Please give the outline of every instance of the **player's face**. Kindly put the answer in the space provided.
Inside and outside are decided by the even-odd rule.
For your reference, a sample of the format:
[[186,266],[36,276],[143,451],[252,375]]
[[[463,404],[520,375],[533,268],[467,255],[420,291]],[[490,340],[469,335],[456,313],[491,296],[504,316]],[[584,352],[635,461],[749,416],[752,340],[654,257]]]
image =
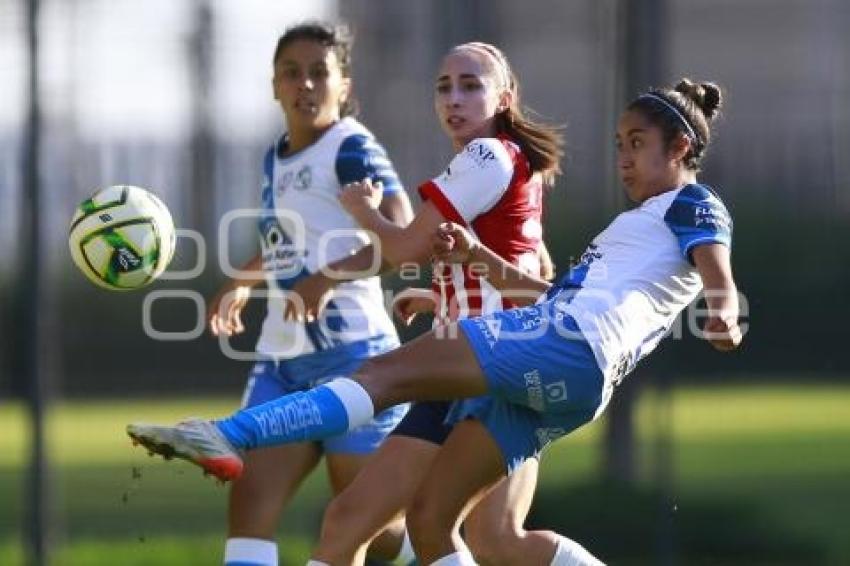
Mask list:
[[617,161],[618,173],[628,196],[632,201],[639,202],[673,188],[677,182],[682,162],[670,151],[665,146],[661,129],[650,122],[639,112],[627,111],[619,119],[616,136]]
[[340,107],[347,97],[350,89],[350,79],[343,77],[334,49],[311,40],[296,40],[283,49],[274,64],[273,88],[275,97],[284,111],[289,129],[298,128],[325,129],[340,119]]
[[497,79],[485,60],[486,56],[473,50],[460,49],[450,52],[444,59],[438,73],[435,88],[435,108],[442,128],[451,139],[456,150],[458,150],[477,137],[491,137],[495,135],[495,114],[501,103],[502,94],[498,88]]

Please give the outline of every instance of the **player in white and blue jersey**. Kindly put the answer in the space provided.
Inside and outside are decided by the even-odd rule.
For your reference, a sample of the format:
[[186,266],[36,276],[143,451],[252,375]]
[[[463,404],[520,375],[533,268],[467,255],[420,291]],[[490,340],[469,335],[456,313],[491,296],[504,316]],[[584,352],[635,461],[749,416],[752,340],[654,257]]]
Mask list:
[[[378,276],[341,283],[319,317],[308,321],[285,318],[286,307],[299,299],[289,292],[296,283],[327,264],[353,254],[367,265],[375,259],[366,234],[338,202],[342,185],[367,178],[383,187],[381,213],[387,221],[406,226],[412,216],[409,200],[385,151],[368,130],[351,116],[349,43],[339,30],[320,24],[306,24],[289,29],[279,40],[274,57],[274,94],[284,113],[287,130],[264,156],[259,227],[261,253],[245,266],[246,278],[228,283],[212,305],[210,322],[213,333],[230,335],[242,330],[240,314],[253,285],[261,280],[249,273],[262,273],[268,289],[267,312],[256,347],[258,357],[245,389],[243,407],[252,407],[289,393],[310,389],[336,376],[350,374],[369,358],[399,346],[399,339],[386,309]],[[225,564],[277,565],[276,539],[278,517],[287,501],[324,454],[334,492],[344,488],[406,412],[405,404],[385,410],[357,428],[326,439],[257,451],[245,459],[244,473],[233,484],[230,494]]]
[[[386,407],[409,400],[458,399],[449,416],[455,424],[407,513],[416,554],[422,563],[449,566],[475,563],[455,530],[465,509],[480,494],[485,492],[529,458],[537,458],[547,444],[600,415],[617,385],[671,328],[676,317],[704,291],[709,314],[703,328],[707,340],[721,352],[736,348],[741,342],[737,289],[732,276],[730,256],[732,221],[718,194],[695,178],[710,138],[710,122],[722,103],[718,86],[684,80],[674,88],[649,91],[632,102],[620,118],[617,130],[618,171],[627,193],[639,206],[620,215],[590,243],[580,262],[555,287],[503,260],[458,224],[448,223],[435,234],[433,252],[441,260],[485,265],[490,284],[499,289],[535,290],[545,294],[527,306],[460,321],[451,326],[463,339],[447,339],[432,332],[385,355],[371,359],[350,378],[340,378],[308,392],[289,396],[219,421],[190,421],[171,428],[131,424],[128,433],[151,448],[164,443],[169,450],[210,470],[211,461],[239,460],[239,450],[250,450],[273,435],[281,443],[321,438],[355,427]],[[559,565],[592,563],[593,557],[571,555],[572,550],[553,543],[546,559],[528,563]],[[274,433],[257,434],[253,422],[276,415],[290,415]]]

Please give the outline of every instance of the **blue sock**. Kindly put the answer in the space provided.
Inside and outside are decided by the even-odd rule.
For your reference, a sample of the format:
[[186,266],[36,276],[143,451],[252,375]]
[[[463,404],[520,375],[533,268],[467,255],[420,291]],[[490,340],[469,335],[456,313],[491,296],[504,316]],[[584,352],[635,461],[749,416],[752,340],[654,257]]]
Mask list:
[[348,410],[335,392],[325,384],[311,390],[289,394],[259,405],[238,411],[228,418],[216,421],[217,427],[233,446],[240,449],[251,449],[288,443],[293,443],[321,439],[340,434],[348,430],[349,422]]

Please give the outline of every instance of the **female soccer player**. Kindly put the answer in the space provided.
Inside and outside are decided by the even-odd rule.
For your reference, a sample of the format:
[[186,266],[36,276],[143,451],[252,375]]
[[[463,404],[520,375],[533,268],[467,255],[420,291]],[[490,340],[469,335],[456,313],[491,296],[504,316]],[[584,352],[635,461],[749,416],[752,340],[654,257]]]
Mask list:
[[[450,219],[470,224],[479,238],[507,262],[536,274],[551,272],[551,263],[541,241],[542,184],[552,181],[559,168],[561,136],[550,128],[529,121],[522,112],[516,80],[502,51],[489,44],[469,43],[451,49],[440,67],[435,87],[435,110],[457,154],[444,174],[419,187],[426,205],[405,231],[384,222],[375,210],[381,196],[368,182],[351,184],[342,195],[342,202],[361,225],[379,234],[383,255],[396,265],[429,256],[431,239],[439,224]],[[369,464],[343,493],[337,496],[326,511],[320,543],[313,556],[332,564],[361,564],[369,541],[407,506],[450,429],[444,422],[450,405],[449,401],[416,403]],[[502,564],[526,560],[528,547],[539,534],[522,530],[537,482],[537,460],[531,461],[477,505],[465,522],[466,537],[479,557],[496,556]],[[430,292],[405,293],[395,304],[401,319],[408,320],[419,310],[437,310],[436,325],[516,305],[508,290],[494,288],[475,274],[475,264],[453,266],[435,265],[435,286]],[[305,296],[319,297],[320,292],[306,292]]]
[[[649,91],[632,102],[620,118],[617,130],[618,170],[627,193],[639,206],[618,216],[590,245],[580,261],[554,286],[510,265],[458,227],[461,223],[443,226],[435,237],[434,252],[445,261],[481,262],[493,284],[548,293],[539,304],[460,321],[448,327],[464,339],[445,339],[433,331],[399,349],[368,361],[350,378],[341,378],[304,393],[294,394],[217,422],[193,421],[173,427],[130,425],[127,432],[153,449],[175,453],[210,470],[239,460],[237,449],[250,449],[274,436],[274,443],[322,438],[357,426],[385,407],[409,400],[456,399],[449,416],[456,424],[435,459],[407,514],[416,554],[424,564],[453,565],[474,563],[457,531],[464,510],[527,459],[534,457],[551,441],[596,418],[605,408],[615,386],[659,343],[680,313],[705,289],[709,315],[704,327],[706,339],[721,352],[741,344],[737,293],[730,264],[731,220],[718,195],[695,179],[701,159],[710,141],[710,122],[721,103],[720,90],[711,83],[694,84],[685,79],[674,88]],[[552,540],[551,564],[577,564]],[[256,435],[253,422],[273,419],[276,431]]]
[[[330,376],[350,373],[368,358],[398,346],[396,331],[385,311],[380,283],[376,277],[340,285],[342,293],[330,303],[319,320],[298,322],[284,320],[284,295],[298,280],[318,270],[323,256],[330,260],[348,256],[369,242],[337,200],[341,187],[354,180],[373,179],[383,187],[380,214],[389,222],[406,225],[412,217],[410,203],[383,149],[366,128],[352,117],[350,41],[343,29],[317,23],[291,27],[279,38],[273,57],[273,93],[283,112],[287,131],[265,155],[261,214],[259,225],[262,252],[242,268],[245,277],[228,282],[211,304],[209,322],[213,334],[229,336],[244,331],[240,316],[253,286],[266,279],[269,290],[267,313],[256,348],[261,360],[255,364],[244,393],[244,407],[252,407],[287,393],[309,389]],[[225,564],[277,565],[276,529],[280,512],[324,453],[332,490],[339,492],[353,479],[368,457],[405,414],[404,405],[382,411],[359,428],[326,438],[321,444],[308,441],[262,449],[246,455],[243,474],[234,481],[230,492]],[[322,245],[321,235],[331,230],[346,231],[344,236]],[[374,252],[368,246],[355,257],[368,265]]]

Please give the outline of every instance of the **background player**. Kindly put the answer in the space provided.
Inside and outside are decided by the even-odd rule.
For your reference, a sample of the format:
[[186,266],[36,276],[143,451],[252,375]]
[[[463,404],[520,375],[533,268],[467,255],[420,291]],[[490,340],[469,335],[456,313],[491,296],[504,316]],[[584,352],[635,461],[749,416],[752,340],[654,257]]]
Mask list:
[[[516,80],[502,52],[488,43],[467,43],[450,50],[441,65],[435,87],[435,110],[457,153],[445,173],[419,187],[425,203],[417,218],[404,231],[383,221],[375,209],[381,197],[368,181],[347,187],[341,199],[360,224],[380,235],[383,254],[395,264],[419,260],[429,256],[431,239],[438,225],[449,218],[466,224],[504,260],[536,274],[551,272],[552,266],[542,242],[542,181],[551,182],[559,169],[561,136],[550,128],[529,121],[522,112]],[[451,428],[444,424],[450,402],[418,402],[351,485],[331,503],[325,515],[320,542],[313,556],[333,564],[361,563],[368,541],[406,507]],[[497,557],[499,563],[519,563],[528,558],[524,551],[538,534],[523,529],[537,480],[537,460],[531,461],[478,504],[465,523],[465,534],[481,558]],[[515,305],[511,297],[476,275],[474,264],[454,266],[436,263],[433,290],[404,295],[395,306],[405,321],[419,310],[437,311],[436,325]],[[315,291],[306,291],[305,296],[319,296]]]
[[[375,277],[341,285],[342,294],[327,306],[320,320],[296,322],[284,320],[284,293],[299,280],[318,270],[321,256],[333,260],[364,248],[354,259],[370,265],[373,253],[367,238],[337,201],[341,186],[353,180],[373,179],[382,186],[381,216],[403,227],[412,217],[409,201],[383,149],[366,128],[352,117],[350,40],[343,29],[317,23],[291,27],[279,39],[274,54],[273,92],[286,121],[286,132],[265,156],[260,229],[262,252],[243,267],[246,277],[228,282],[211,304],[209,323],[213,334],[230,335],[244,331],[240,315],[253,286],[266,279],[269,290],[267,313],[256,348],[261,360],[255,364],[244,393],[244,407],[251,407],[284,394],[313,387],[330,376],[350,373],[369,357],[398,346],[398,337],[385,309],[379,280]],[[319,443],[307,442],[266,448],[246,455],[244,473],[231,485],[225,563],[231,564],[277,565],[276,531],[280,512],[324,453],[332,489],[337,492],[350,482],[370,454],[404,414],[404,405],[385,410],[367,424]],[[331,230],[348,230],[346,237],[336,238],[320,251],[321,235]]]

